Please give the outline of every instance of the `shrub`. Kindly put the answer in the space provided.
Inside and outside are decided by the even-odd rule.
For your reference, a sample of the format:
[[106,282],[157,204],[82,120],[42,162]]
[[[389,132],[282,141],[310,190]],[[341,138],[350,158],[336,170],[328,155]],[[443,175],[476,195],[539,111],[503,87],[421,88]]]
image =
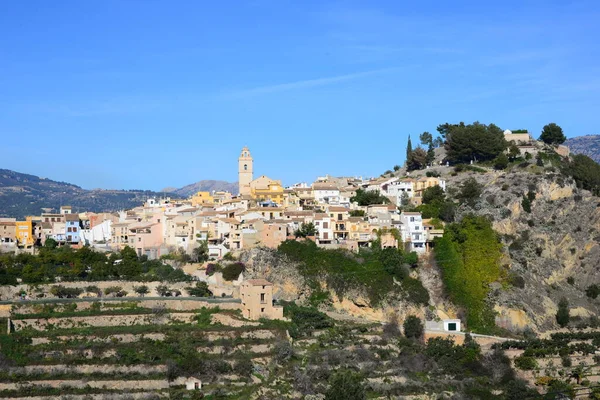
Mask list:
[[435,171],[427,171],[426,174],[427,177],[439,177],[441,176],[439,172]]
[[116,297],[124,297],[118,295],[127,292],[124,292],[121,286],[110,286],[105,289],[104,292],[105,295],[112,295]]
[[507,168],[509,161],[507,156],[503,153],[499,154],[494,160],[494,168],[497,170],[503,170]]
[[401,334],[395,314],[383,327],[383,333],[385,337],[390,338],[399,337]]
[[52,286],[50,290],[50,293],[55,296],[61,298],[75,298],[79,296],[79,295],[83,293],[83,290],[79,288],[68,288],[61,285],[56,285],[58,286]]
[[525,281],[523,277],[522,276],[515,273],[513,273],[509,275],[509,283],[513,286],[521,289],[525,287]]
[[252,374],[254,370],[254,366],[252,361],[249,357],[245,357],[236,361],[233,367],[233,371],[237,374],[244,377],[248,377]]
[[361,189],[357,189],[355,195],[349,200],[353,203],[356,202],[360,206],[366,206],[376,204],[387,204],[391,201],[385,196],[381,195],[379,191],[366,191]]
[[567,283],[571,285],[574,285],[575,282],[574,277],[570,276],[567,279]]
[[365,211],[363,210],[351,210],[349,213],[350,216],[353,217],[364,217],[365,215]]
[[559,301],[558,306],[558,310],[556,316],[556,320],[558,324],[562,327],[563,327],[567,326],[570,320],[569,309],[569,305],[568,300],[564,297]]
[[171,296],[172,294],[172,289],[171,289],[165,285],[158,285],[156,288],[156,290],[159,295],[159,296],[166,297]]
[[361,376],[348,370],[336,372],[331,378],[329,382],[329,387],[325,394],[325,400],[364,400],[367,398],[363,384],[363,380]]
[[284,316],[291,319],[292,325],[290,328],[290,335],[294,338],[310,335],[315,329],[322,329],[329,328],[333,326],[332,320],[325,314],[314,308],[299,306],[292,302],[284,302]]
[[420,280],[410,277],[406,277],[402,282],[402,288],[404,289],[408,301],[415,304],[428,305],[430,300],[429,292],[427,290],[423,285]]
[[144,285],[140,285],[142,286],[134,286],[134,290],[138,295],[142,297],[150,292],[148,286]]
[[521,204],[524,211],[528,213],[531,213],[531,201],[528,197],[524,196],[523,196]]
[[598,285],[594,284],[587,286],[586,293],[587,297],[589,297],[593,299],[596,299],[600,294],[600,288]]
[[278,363],[282,364],[290,360],[294,355],[294,351],[292,345],[287,341],[284,340],[280,341],[274,346],[275,358]]
[[222,272],[223,276],[223,280],[224,279],[228,281],[232,281],[238,278],[241,273],[245,270],[245,266],[243,263],[239,262],[235,262],[235,263],[230,264],[225,267]]
[[206,282],[197,282],[195,287],[187,287],[185,290],[188,292],[189,296],[198,297],[209,297],[213,295],[213,293],[209,290],[208,285]]
[[413,315],[409,315],[405,320],[403,324],[404,334],[407,338],[420,339],[423,337],[424,331],[424,327],[422,321],[417,317]]
[[206,275],[209,276],[213,275],[216,272],[218,272],[222,270],[222,268],[220,264],[209,263],[207,266],[206,271]]
[[462,183],[460,191],[456,197],[462,202],[471,205],[473,205],[481,195],[483,190],[483,186],[477,182],[474,178],[470,177]]
[[538,366],[537,362],[534,357],[524,356],[522,355],[516,358],[515,358],[514,362],[516,367],[522,370],[533,370],[537,368]]

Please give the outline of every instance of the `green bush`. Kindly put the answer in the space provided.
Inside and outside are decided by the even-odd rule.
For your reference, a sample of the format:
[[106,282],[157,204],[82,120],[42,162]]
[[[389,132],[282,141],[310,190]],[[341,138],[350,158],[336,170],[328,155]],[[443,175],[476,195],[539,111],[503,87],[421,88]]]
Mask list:
[[209,297],[213,295],[213,293],[209,290],[208,285],[206,282],[197,282],[195,286],[193,287],[187,287],[185,290],[188,292],[189,296],[198,297]]
[[58,286],[52,286],[50,289],[50,293],[55,296],[61,298],[75,298],[79,296],[79,295],[83,293],[83,290],[79,288],[68,288],[61,285],[56,285]]
[[467,204],[472,205],[478,200],[481,195],[483,191],[483,186],[478,183],[476,179],[471,177],[466,180],[461,184],[459,194],[458,192],[457,198],[463,203]]
[[494,168],[497,170],[503,170],[507,168],[509,161],[507,156],[503,153],[499,154],[494,160]]
[[409,315],[405,320],[403,324],[404,334],[407,338],[418,339],[420,340],[423,336],[424,332],[424,327],[422,321],[417,317],[413,315]]
[[600,294],[600,288],[598,285],[594,284],[587,286],[586,293],[587,297],[589,297],[593,299],[596,299]]
[[344,370],[337,372],[331,377],[328,388],[325,394],[325,400],[366,400],[367,398],[363,383],[363,379],[360,375],[348,370]]
[[538,366],[537,362],[535,358],[522,355],[516,358],[515,358],[514,362],[516,367],[522,370],[533,370],[537,368]]
[[224,267],[222,271],[223,279],[227,281],[232,281],[237,279],[241,273],[245,270],[245,266],[243,263],[239,262],[235,262]]
[[381,195],[379,191],[366,191],[362,189],[357,189],[355,195],[350,200],[352,203],[356,202],[360,206],[366,206],[376,204],[389,204],[390,202],[388,198],[382,195]]
[[293,338],[297,338],[311,335],[314,330],[329,328],[333,326],[333,321],[325,314],[314,308],[299,306],[292,302],[283,302],[284,306],[284,316],[290,319],[292,324],[289,330],[290,334]]
[[394,284],[394,278],[405,281],[406,270],[403,266],[407,260],[411,261],[412,255],[407,255],[396,249],[381,249],[375,242],[372,248],[361,251],[358,255],[349,251],[341,249],[320,249],[313,241],[285,241],[278,247],[278,252],[291,260],[299,263],[298,269],[300,273],[314,290],[321,287],[322,282],[326,282],[327,288],[332,290],[341,298],[352,288],[361,289],[365,291],[372,305],[377,305],[386,298],[391,295],[401,296],[405,291],[401,286]]
[[564,297],[559,301],[558,306],[558,310],[556,316],[556,320],[558,324],[562,327],[564,327],[568,325],[570,320],[569,308],[569,304],[567,299]]

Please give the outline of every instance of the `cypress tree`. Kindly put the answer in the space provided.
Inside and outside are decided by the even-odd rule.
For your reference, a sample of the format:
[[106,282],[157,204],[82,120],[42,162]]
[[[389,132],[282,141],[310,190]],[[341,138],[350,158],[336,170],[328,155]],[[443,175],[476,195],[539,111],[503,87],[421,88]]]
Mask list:
[[412,145],[410,136],[409,134],[406,150],[406,157],[407,163],[409,158],[409,157],[412,152]]

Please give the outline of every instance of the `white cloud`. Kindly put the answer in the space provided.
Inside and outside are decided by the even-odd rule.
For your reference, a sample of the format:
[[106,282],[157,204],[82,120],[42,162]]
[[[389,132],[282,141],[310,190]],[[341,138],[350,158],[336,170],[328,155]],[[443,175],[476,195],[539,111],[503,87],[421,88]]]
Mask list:
[[326,86],[362,78],[369,76],[380,74],[397,70],[397,68],[384,68],[374,70],[348,74],[327,77],[297,81],[293,82],[268,85],[242,90],[226,93],[225,97],[235,98],[244,97],[281,92],[318,87]]

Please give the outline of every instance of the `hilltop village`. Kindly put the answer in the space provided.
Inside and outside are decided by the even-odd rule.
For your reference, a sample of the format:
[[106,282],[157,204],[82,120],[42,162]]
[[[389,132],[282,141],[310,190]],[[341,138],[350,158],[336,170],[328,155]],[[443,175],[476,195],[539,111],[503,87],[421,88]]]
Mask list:
[[[254,160],[248,148],[244,146],[238,160],[239,193],[219,192],[199,192],[187,199],[149,199],[140,207],[116,213],[73,212],[70,206],[64,206],[57,212],[48,212],[19,221],[7,218],[0,219],[0,240],[3,251],[25,251],[44,244],[47,239],[53,239],[60,245],[67,244],[74,247],[88,245],[100,250],[120,250],[127,246],[133,248],[139,256],[145,255],[151,260],[180,250],[191,255],[194,249],[202,245],[206,246],[210,258],[220,258],[229,253],[260,246],[275,248],[287,239],[300,237],[312,239],[318,246],[329,248],[346,248],[354,251],[367,246],[379,236],[384,247],[402,247],[418,253],[426,252],[434,238],[442,235],[444,230],[414,212],[400,212],[398,206],[419,205],[425,189],[437,186],[445,190],[446,182],[438,177],[427,176],[416,179],[411,178],[385,177],[366,179],[351,177],[320,177],[311,185],[303,183],[284,188],[280,180],[273,179],[265,175],[254,177]],[[360,193],[372,195],[361,197]]]

